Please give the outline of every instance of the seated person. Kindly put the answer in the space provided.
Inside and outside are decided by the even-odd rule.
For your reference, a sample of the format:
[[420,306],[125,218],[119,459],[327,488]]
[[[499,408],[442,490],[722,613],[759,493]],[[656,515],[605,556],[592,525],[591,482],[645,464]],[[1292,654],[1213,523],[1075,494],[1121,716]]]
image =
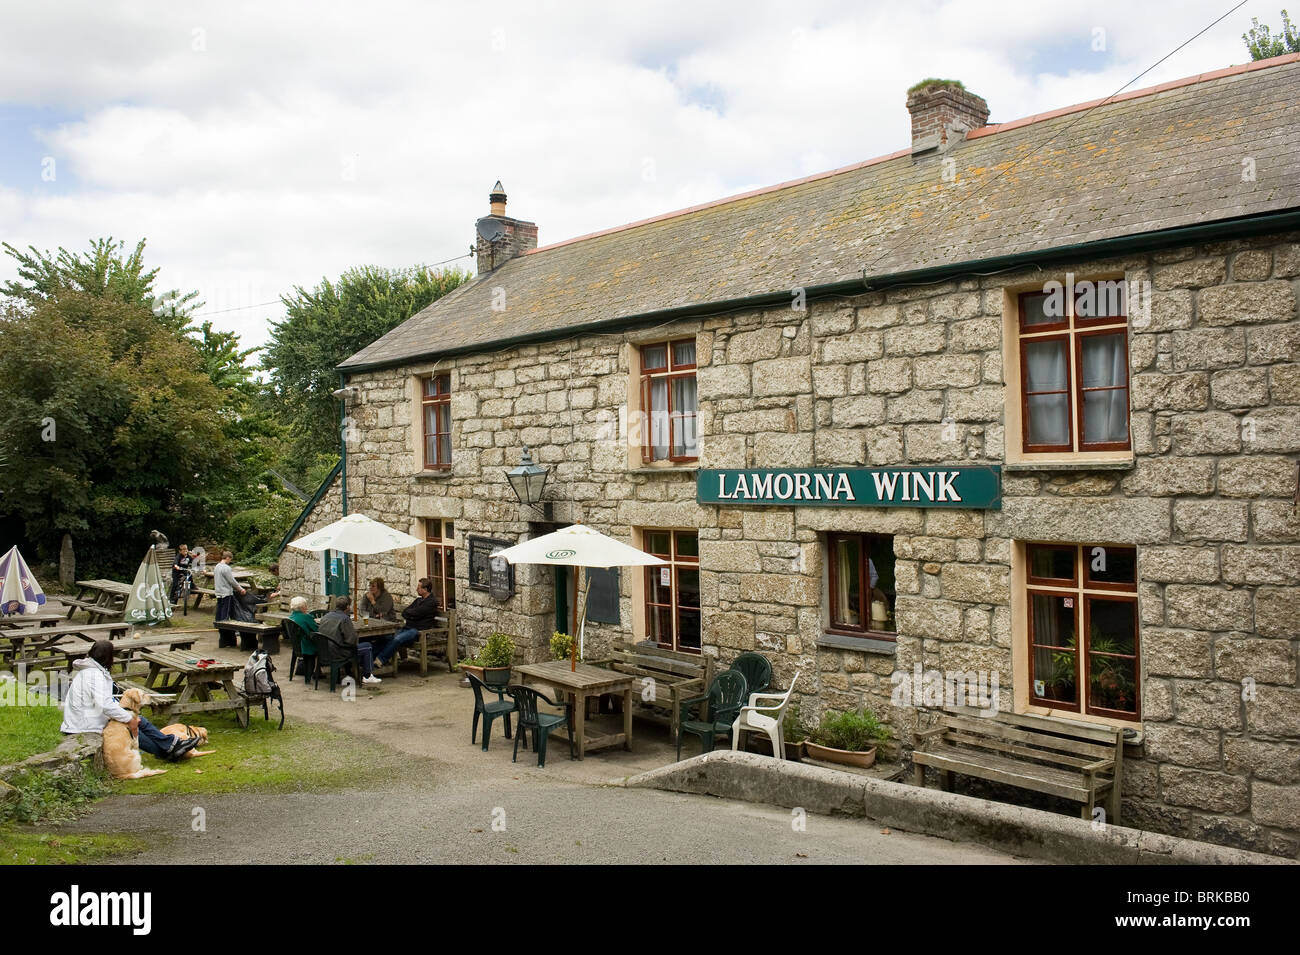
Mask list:
[[338,596],[334,603],[334,608],[317,622],[317,632],[320,637],[328,640],[345,653],[354,652],[362,675],[361,683],[368,685],[374,685],[383,682],[380,678],[374,676],[372,672],[373,647],[369,641],[359,641],[355,627],[349,615],[351,602],[348,596]]
[[125,723],[133,735],[138,735],[140,750],[170,761],[177,761],[201,742],[198,737],[184,738],[162,733],[145,717],[137,716],[122,708],[113,695],[114,684],[109,671],[113,661],[114,647],[109,640],[100,640],[93,645],[86,658],[76,660],[73,665],[75,673],[64,704],[64,718],[60,729],[64,734],[102,733],[109,720]]
[[417,586],[417,597],[402,613],[406,625],[404,629],[398,631],[391,643],[380,651],[374,661],[380,666],[385,666],[402,647],[411,643],[418,637],[419,631],[436,627],[436,615],[440,609],[438,598],[432,595],[433,581],[427,577],[421,579]]
[[318,652],[316,646],[310,635],[316,634],[318,628],[316,619],[308,612],[308,601],[303,596],[294,596],[290,602],[290,609],[291,613],[289,619],[301,628],[303,635],[300,639],[299,650],[301,656],[315,656]]
[[363,616],[376,618],[388,621],[396,621],[396,615],[393,597],[386,589],[385,580],[381,577],[375,577],[370,583],[367,591],[362,597],[360,603],[360,611]]

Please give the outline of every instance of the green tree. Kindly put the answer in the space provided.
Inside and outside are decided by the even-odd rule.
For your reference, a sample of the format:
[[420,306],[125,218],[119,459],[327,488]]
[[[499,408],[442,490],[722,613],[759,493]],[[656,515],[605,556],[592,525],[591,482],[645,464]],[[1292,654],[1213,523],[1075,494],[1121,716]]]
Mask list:
[[1291,23],[1287,10],[1281,10],[1282,28],[1276,36],[1272,35],[1269,26],[1260,24],[1257,18],[1252,18],[1250,30],[1241,36],[1254,61],[1280,56],[1289,53],[1300,52],[1300,31]]
[[335,283],[326,279],[310,291],[296,286],[292,295],[282,297],[288,313],[284,321],[272,325],[271,338],[263,353],[263,365],[290,425],[291,443],[285,466],[293,480],[310,485],[309,475],[320,472],[323,458],[336,460],[339,446],[339,409],[331,393],[338,388],[337,365],[469,279],[469,274],[459,268],[439,270],[392,270],[375,267],[358,267],[344,272]]
[[72,253],[60,246],[57,257],[48,251],[41,252],[30,245],[26,254],[6,242],[0,244],[16,262],[19,277],[0,286],[0,294],[33,305],[56,298],[67,292],[78,292],[122,302],[143,304],[171,330],[179,332],[188,324],[190,314],[201,305],[196,290],[183,294],[176,290],[156,293],[153,286],[159,269],[144,270],[145,239],[141,239],[129,255],[123,258],[125,244],[109,238],[90,241],[90,254]]
[[8,461],[0,473],[0,508],[24,523],[26,541],[44,558],[54,557],[63,531],[72,531],[84,564],[106,573],[127,573],[144,552],[149,529],[193,522],[197,518],[184,503],[184,489],[203,489],[227,481],[236,468],[234,450],[213,410],[223,402],[219,391],[204,374],[196,351],[141,304],[64,288],[56,296],[24,308],[11,304],[0,319],[0,408],[0,445]]

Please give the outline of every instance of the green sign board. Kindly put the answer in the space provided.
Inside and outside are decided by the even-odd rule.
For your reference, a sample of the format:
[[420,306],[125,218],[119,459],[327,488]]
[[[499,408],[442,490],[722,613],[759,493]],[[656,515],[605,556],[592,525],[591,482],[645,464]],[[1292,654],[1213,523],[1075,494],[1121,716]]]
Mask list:
[[705,469],[697,473],[697,502],[710,504],[865,507],[944,507],[974,509],[1001,509],[1000,466],[908,468],[782,469]]

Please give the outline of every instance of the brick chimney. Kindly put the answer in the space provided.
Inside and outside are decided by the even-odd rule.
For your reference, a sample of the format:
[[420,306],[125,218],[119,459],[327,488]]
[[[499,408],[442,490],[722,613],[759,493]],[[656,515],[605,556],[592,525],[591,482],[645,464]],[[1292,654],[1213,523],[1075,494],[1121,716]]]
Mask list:
[[489,195],[490,209],[489,215],[476,222],[475,246],[478,275],[486,274],[513,258],[538,246],[538,226],[534,223],[515,219],[505,215],[507,197],[500,181],[497,181]]
[[966,132],[987,125],[989,109],[984,99],[964,89],[959,81],[943,80],[926,80],[908,90],[907,107],[911,115],[913,155],[942,147],[946,148],[964,139]]

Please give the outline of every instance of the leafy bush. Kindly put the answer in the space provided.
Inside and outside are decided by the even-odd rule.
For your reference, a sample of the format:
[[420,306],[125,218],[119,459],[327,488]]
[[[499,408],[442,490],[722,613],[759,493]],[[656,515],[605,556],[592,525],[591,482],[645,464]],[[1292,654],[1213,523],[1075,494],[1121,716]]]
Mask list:
[[226,546],[234,553],[241,564],[256,563],[268,563],[274,560],[277,546],[298,515],[301,509],[299,502],[284,497],[273,497],[266,505],[237,512],[228,520],[225,531]]
[[515,642],[511,635],[499,632],[490,635],[476,659],[477,665],[488,667],[502,667],[511,665],[515,649]]
[[782,721],[783,725],[782,734],[785,741],[794,743],[807,739],[810,735],[801,717],[799,703],[789,703],[786,708]]
[[0,823],[11,821],[27,824],[72,818],[83,805],[110,792],[107,779],[101,772],[80,767],[61,773],[38,772],[21,774],[10,781],[18,792],[17,797],[0,804]]
[[[550,650],[552,659],[559,661],[569,660],[573,651],[576,640],[570,635],[557,631],[552,634],[550,642]],[[581,653],[577,653],[577,659],[580,663],[582,659]]]
[[865,709],[857,712],[846,712],[828,711],[823,714],[820,724],[812,736],[814,742],[820,745],[853,752],[860,752],[888,739],[890,734],[888,728],[880,724],[874,713]]

